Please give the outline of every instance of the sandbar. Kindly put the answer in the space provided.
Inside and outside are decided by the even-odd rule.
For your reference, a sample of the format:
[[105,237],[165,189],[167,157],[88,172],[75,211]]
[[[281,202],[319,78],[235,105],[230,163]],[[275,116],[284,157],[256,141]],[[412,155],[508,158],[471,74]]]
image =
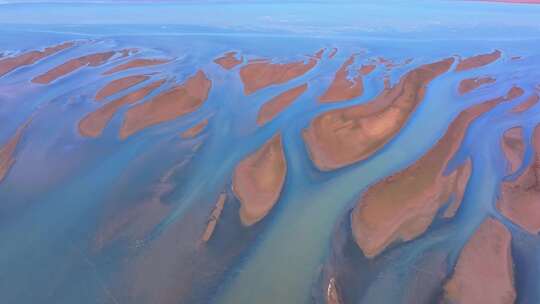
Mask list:
[[505,131],[502,136],[501,145],[506,158],[509,162],[509,172],[515,172],[520,166],[523,161],[524,156],[525,152],[525,147],[524,136],[522,127],[514,127]]
[[163,84],[166,80],[158,80],[140,89],[108,103],[95,111],[88,114],[80,121],[78,126],[79,132],[82,136],[91,137],[99,137],[108,123],[113,117],[119,108],[125,105],[135,103],[140,100],[144,99],[148,95]]
[[495,61],[500,58],[501,54],[500,50],[496,50],[491,53],[477,55],[464,59],[460,60],[456,68],[456,71],[464,71],[481,67],[489,64]]
[[358,70],[356,76],[351,79],[348,78],[349,68],[354,62],[354,55],[349,57],[349,59],[345,61],[335,74],[334,78],[327,90],[317,99],[321,102],[326,103],[343,101],[355,98],[362,95],[363,91],[363,85],[362,74]]
[[228,52],[223,55],[222,56],[215,59],[214,62],[219,65],[223,68],[227,70],[231,70],[232,69],[243,62],[243,57],[237,58],[236,57],[237,53],[235,52]]
[[140,131],[144,128],[175,119],[185,114],[193,112],[201,106],[207,98],[211,87],[211,82],[200,69],[195,75],[187,79],[184,84],[179,84],[164,92],[147,102],[135,106],[131,108],[126,112],[120,132],[120,138],[124,139],[133,134]]
[[117,79],[110,82],[96,93],[95,99],[98,101],[102,100],[123,90],[127,89],[149,79],[149,76],[145,75],[132,75],[134,76],[129,76]]
[[[464,164],[461,174],[458,169],[451,172],[445,172],[449,162],[461,145],[470,124],[479,116],[494,107],[501,102],[508,100],[513,95],[510,89],[507,96],[490,100],[474,106],[462,112],[452,121],[443,137],[439,140],[431,150],[411,166],[378,182],[369,188],[362,196],[353,210],[351,218],[351,228],[356,242],[366,257],[374,257],[384,250],[387,246],[396,241],[409,241],[424,233],[431,223],[439,210],[452,197],[461,199],[470,175],[470,166]],[[453,215],[457,207],[451,205],[448,216]]]
[[28,122],[23,125],[19,127],[14,135],[5,143],[0,148],[0,182],[2,182],[15,162],[15,154],[17,146],[21,139],[25,129],[28,124]]
[[487,218],[479,227],[462,250],[459,257],[453,274],[449,281],[444,285],[444,303],[475,304],[479,303],[502,304],[513,304],[516,298],[516,292],[514,288],[514,281],[513,262],[511,254],[511,234],[505,226],[493,218]]
[[29,65],[33,64],[42,59],[57,53],[63,50],[73,47],[75,44],[72,42],[67,42],[54,46],[48,47],[39,52],[35,50],[11,57],[7,57],[0,60],[0,77],[20,67]]
[[103,73],[105,75],[109,75],[118,72],[124,71],[130,69],[143,67],[159,65],[167,63],[171,61],[170,59],[134,59],[130,61],[119,65]]
[[195,137],[201,133],[206,127],[209,121],[209,119],[208,118],[203,120],[187,130],[181,133],[181,138],[188,139],[186,138],[191,138]]
[[260,108],[257,119],[257,125],[263,125],[270,121],[274,118],[286,108],[291,105],[294,101],[306,91],[308,87],[307,83],[288,90],[274,97],[264,104]]
[[282,144],[281,135],[277,134],[268,141],[259,149],[245,158],[235,167],[233,178],[233,191],[239,200],[241,205],[239,213],[242,224],[246,226],[250,226],[258,222],[266,216],[277,202],[281,193],[286,177],[287,166]]
[[201,242],[205,242],[204,243],[208,242],[211,238],[218,222],[224,207],[224,205],[226,201],[227,196],[225,193],[221,193],[219,197],[217,202],[215,206],[212,210],[208,220],[206,228],[201,237]]
[[461,95],[468,93],[478,88],[483,85],[493,83],[497,80],[496,79],[488,76],[483,76],[485,77],[478,77],[465,79],[460,82],[458,90]]
[[344,108],[328,111],[316,117],[304,131],[303,136],[312,160],[319,169],[326,171],[340,168],[365,159],[372,155],[392,139],[406,123],[409,117],[423,99],[427,86],[433,79],[447,71],[453,63],[454,58],[449,58],[434,63],[423,65],[412,70],[402,77],[397,85],[385,88],[382,93],[369,102]]
[[536,126],[533,135],[533,140],[532,144],[534,149],[533,159],[523,174],[519,176],[516,180],[503,182],[500,197],[497,203],[497,207],[499,211],[513,222],[530,233],[537,234],[540,232],[540,201],[540,124]]
[[539,94],[533,94],[525,101],[519,104],[510,111],[514,113],[519,113],[527,111],[529,109],[535,105],[539,102],[540,98],[538,95]]

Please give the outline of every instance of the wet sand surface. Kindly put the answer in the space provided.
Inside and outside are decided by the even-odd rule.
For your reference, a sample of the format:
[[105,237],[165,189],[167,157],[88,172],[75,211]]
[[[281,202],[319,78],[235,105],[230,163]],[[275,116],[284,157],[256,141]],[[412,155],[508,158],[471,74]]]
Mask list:
[[43,74],[32,79],[32,82],[40,84],[48,84],[59,78],[75,71],[81,68],[86,66],[95,67],[103,64],[115,55],[117,53],[114,51],[107,52],[99,53],[92,54],[69,60],[63,64],[56,67]]
[[23,126],[19,127],[14,135],[6,142],[0,147],[0,182],[2,182],[6,177],[14,163],[15,163],[16,159],[15,155],[16,149],[20,141],[26,127],[28,123],[25,123]]
[[273,119],[277,116],[289,106],[296,100],[307,90],[308,86],[307,84],[302,84],[302,85],[295,87],[284,92],[274,97],[262,105],[259,111],[257,119],[257,124],[261,126],[265,124]]
[[185,139],[189,138],[193,138],[197,136],[202,132],[203,132],[207,125],[208,125],[209,120],[208,118],[203,120],[187,130],[181,133],[181,137]]
[[160,94],[150,101],[137,105],[131,108],[126,112],[120,132],[120,138],[124,139],[131,135],[140,131],[150,126],[175,119],[183,115],[194,111],[200,107],[206,100],[211,87],[211,82],[207,77],[204,72],[198,71],[195,75],[187,79],[184,84],[178,85]]
[[324,103],[333,102],[337,102],[352,99],[362,95],[363,91],[363,84],[362,75],[364,74],[357,70],[357,75],[350,80],[348,76],[350,67],[354,62],[355,57],[351,56],[348,60],[346,60],[336,73],[333,80],[327,90],[319,97],[319,101]]
[[81,120],[78,126],[79,132],[82,136],[91,137],[99,137],[109,122],[120,108],[126,105],[135,103],[143,99],[164,83],[164,80],[158,80],[142,88],[117,99],[110,102],[95,111],[90,113]]
[[[469,178],[470,170],[465,169],[469,174],[460,174],[456,171],[445,173],[448,163],[459,148],[469,126],[477,117],[494,107],[506,99],[502,97],[475,106],[462,112],[450,125],[446,133],[429,152],[414,164],[404,170],[384,179],[372,186],[366,191],[358,202],[352,213],[352,230],[357,243],[367,257],[374,257],[384,250],[387,246],[396,241],[409,241],[424,233],[433,220],[438,210],[451,198],[452,194],[458,199],[463,197],[464,186]],[[457,207],[452,207],[450,214],[454,214]]]
[[134,59],[126,63],[121,64],[103,73],[104,75],[108,75],[119,72],[124,71],[131,69],[138,68],[160,65],[170,62],[172,60],[166,59]]
[[249,63],[240,69],[240,76],[244,85],[244,94],[249,95],[259,90],[272,85],[281,84],[285,83],[304,74],[313,68],[317,63],[317,58],[311,58],[306,61],[299,61],[287,63],[274,63],[265,59]]
[[76,44],[72,42],[66,42],[58,45],[45,48],[41,51],[32,51],[6,58],[0,59],[0,77],[1,77],[14,70],[20,67],[31,65],[46,57],[51,56],[63,50],[73,47]]
[[502,188],[500,198],[497,204],[499,211],[513,222],[530,233],[537,234],[540,232],[540,217],[537,215],[540,214],[540,124],[534,130],[532,146],[533,144],[534,153],[531,162],[526,169],[516,180],[503,182],[501,186]]
[[309,150],[310,156],[316,166],[321,170],[331,170],[346,166],[365,159],[372,155],[392,139],[406,122],[411,114],[423,99],[427,85],[436,77],[446,72],[450,67],[454,60],[451,58],[421,66],[409,72],[400,79],[399,83],[390,88],[385,88],[381,94],[371,101],[367,103],[327,112],[315,118],[303,134],[304,139]]
[[509,173],[515,172],[520,167],[524,157],[525,151],[525,145],[523,131],[523,127],[514,127],[504,132],[503,134],[501,143],[503,151],[506,157],[509,162]]
[[498,49],[492,52],[492,53],[476,55],[471,57],[460,60],[456,68],[456,71],[464,71],[481,67],[489,64],[495,61],[501,57],[501,53]]
[[444,303],[479,303],[510,304],[515,302],[516,296],[514,285],[513,263],[511,252],[511,235],[507,228],[495,219],[487,218],[476,231],[462,250],[453,274],[449,281],[445,284]]
[[243,57],[237,58],[237,52],[227,52],[222,56],[218,58],[215,59],[214,62],[219,65],[223,68],[227,70],[231,70],[232,69],[243,62]]
[[484,85],[493,83],[497,80],[496,79],[488,76],[482,76],[484,77],[480,77],[465,79],[460,82],[458,90],[461,95],[468,93]]
[[133,76],[129,76],[114,80],[110,82],[96,93],[95,99],[98,101],[102,101],[104,99],[121,91],[125,90],[142,82],[149,79],[149,76],[145,75],[135,75]]
[[201,237],[201,242],[208,242],[212,236],[220,217],[224,207],[224,205],[226,201],[226,194],[220,194],[220,195],[216,204],[212,211],[208,220],[206,228],[203,233]]
[[521,103],[511,110],[515,113],[520,113],[526,111],[530,108],[537,104],[540,99],[540,95],[539,97],[538,94],[533,94],[525,101]]
[[287,166],[282,144],[281,135],[278,134],[273,137],[258,150],[244,159],[235,168],[233,180],[233,191],[240,201],[241,205],[240,212],[240,218],[243,224],[247,226],[253,225],[263,219],[277,202],[284,184],[287,170]]

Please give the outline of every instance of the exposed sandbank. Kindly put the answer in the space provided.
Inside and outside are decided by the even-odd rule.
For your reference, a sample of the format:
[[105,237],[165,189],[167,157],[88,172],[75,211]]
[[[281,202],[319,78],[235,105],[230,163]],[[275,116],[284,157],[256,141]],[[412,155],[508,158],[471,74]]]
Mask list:
[[181,133],[181,138],[188,139],[186,138],[191,138],[195,137],[201,133],[206,127],[209,121],[208,117],[192,127],[185,131]]
[[497,207],[501,213],[513,222],[532,234],[538,234],[540,231],[540,200],[540,124],[534,129],[533,140],[534,155],[531,163],[522,175],[518,177],[515,181],[511,181],[503,182],[501,186],[502,188],[501,194],[498,202]]
[[108,97],[138,84],[150,78],[146,75],[135,75],[133,76],[129,76],[114,80],[110,82],[96,93],[95,100],[100,101]]
[[126,63],[122,64],[121,64],[103,73],[105,75],[113,74],[114,73],[127,70],[130,69],[150,66],[159,65],[167,63],[171,61],[170,59],[134,59]]
[[20,67],[24,66],[31,65],[44,58],[50,56],[68,48],[74,47],[75,43],[71,42],[67,42],[54,46],[48,47],[40,51],[36,51],[36,50],[10,57],[7,57],[0,60],[0,77]]
[[256,151],[241,161],[234,170],[233,183],[233,190],[240,202],[241,206],[239,214],[242,224],[246,226],[252,225],[263,219],[277,202],[284,184],[287,170],[287,166],[282,144],[281,135],[277,134]]
[[211,82],[200,69],[195,75],[187,79],[184,84],[177,85],[170,89],[160,94],[151,100],[133,107],[126,112],[120,132],[120,138],[124,139],[133,134],[140,131],[145,128],[151,126],[167,121],[173,120],[185,114],[193,112],[201,106],[207,98],[211,87]]
[[270,100],[261,106],[258,114],[257,121],[257,125],[263,125],[270,121],[274,118],[286,108],[291,105],[294,101],[306,91],[308,87],[307,83],[288,90],[274,97]]
[[316,57],[313,57],[306,61],[299,61],[288,63],[273,63],[266,59],[254,61],[251,61],[240,69],[240,76],[244,85],[244,93],[248,95],[272,85],[285,83],[304,74],[313,68],[318,61]]
[[95,111],[88,114],[80,121],[78,126],[79,132],[82,136],[91,137],[99,137],[108,123],[113,117],[119,108],[125,105],[135,103],[138,101],[143,99],[165,82],[165,80],[158,80],[140,89],[122,97],[108,103]]
[[222,56],[218,58],[215,59],[214,62],[219,65],[223,68],[227,70],[231,70],[232,69],[243,62],[243,57],[237,58],[237,53],[235,52],[227,52]]
[[15,154],[17,146],[20,141],[23,134],[28,124],[28,122],[23,125],[19,127],[14,135],[3,144],[3,146],[0,146],[0,182],[2,182],[15,162]]
[[335,74],[334,78],[327,90],[318,98],[320,102],[326,103],[333,102],[337,102],[352,99],[362,95],[363,91],[363,84],[362,75],[358,70],[356,76],[351,79],[348,78],[349,70],[350,66],[354,63],[354,55],[351,55],[342,65]]
[[221,193],[219,197],[217,202],[214,208],[212,209],[206,228],[201,237],[201,242],[205,242],[204,243],[208,242],[211,238],[218,222],[224,207],[225,202],[227,197],[225,193]]
[[43,74],[32,79],[32,82],[42,84],[48,84],[57,79],[72,72],[81,68],[85,66],[91,66],[93,67],[101,65],[115,55],[116,51],[108,51],[110,52],[97,53],[83,56],[78,58],[72,59],[54,68]]
[[501,57],[501,53],[498,49],[492,52],[492,53],[476,55],[465,59],[461,59],[456,68],[456,71],[463,71],[478,68],[489,64],[495,61]]
[[505,131],[502,137],[501,143],[503,151],[506,157],[509,162],[509,172],[515,172],[520,166],[523,160],[525,151],[525,147],[523,129],[522,127],[514,127],[506,131]]
[[[376,256],[392,243],[399,240],[406,241],[414,239],[423,233],[431,223],[440,208],[450,199],[453,194],[456,199],[462,199],[464,190],[470,174],[470,167],[466,164],[462,167],[463,173],[458,170],[445,174],[448,163],[459,148],[468,128],[472,121],[501,102],[513,97],[514,93],[510,90],[507,96],[494,99],[474,106],[460,113],[449,126],[445,134],[430,151],[411,166],[376,183],[363,194],[352,212],[351,225],[356,242],[366,257],[372,257]],[[457,206],[451,205],[447,216],[453,215]]]
[[410,115],[416,108],[419,103],[423,100],[427,85],[435,78],[448,70],[453,62],[453,57],[437,62],[420,66],[409,72],[401,78],[398,84],[393,87],[384,89],[382,93],[370,102],[362,104],[326,112],[316,117],[304,131],[303,136],[308,148],[312,160],[320,170],[331,170],[346,166],[369,157],[381,148],[395,136],[407,121]]
[[460,82],[458,90],[461,95],[468,93],[478,88],[483,85],[493,83],[497,80],[496,79],[488,76],[484,76],[482,77],[478,77],[465,79]]
[[538,95],[539,94],[533,94],[525,101],[519,104],[511,110],[514,113],[520,113],[525,111],[537,104],[540,98]]
[[507,304],[515,303],[516,295],[513,279],[513,263],[511,253],[511,234],[504,225],[492,218],[487,218],[480,226],[469,240],[461,252],[451,279],[444,286],[444,303],[478,304],[476,303]]

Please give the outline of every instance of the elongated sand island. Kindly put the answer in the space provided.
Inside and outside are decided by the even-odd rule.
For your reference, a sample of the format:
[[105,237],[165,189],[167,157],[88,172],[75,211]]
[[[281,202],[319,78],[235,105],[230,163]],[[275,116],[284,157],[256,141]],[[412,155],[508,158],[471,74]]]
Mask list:
[[243,62],[243,57],[237,58],[237,52],[232,51],[234,52],[228,52],[221,56],[215,59],[214,62],[219,65],[223,68],[227,70],[231,70],[232,69]]
[[16,149],[27,126],[28,122],[25,123],[25,124],[19,127],[14,135],[5,143],[0,148],[0,182],[2,182],[15,162],[15,155]]
[[515,113],[521,113],[526,111],[537,104],[540,99],[540,97],[537,95],[539,94],[532,94],[527,100],[521,103],[512,109],[512,112]]
[[202,132],[203,132],[207,125],[208,125],[209,119],[207,118],[198,123],[192,127],[181,133],[181,138],[187,139],[188,138],[193,138],[197,136]]
[[90,113],[80,121],[78,126],[80,134],[87,137],[99,137],[118,109],[125,105],[132,104],[143,99],[163,84],[166,80],[158,80],[140,89],[108,103],[95,111]]
[[343,167],[367,158],[372,155],[392,139],[405,124],[411,114],[424,97],[427,85],[436,77],[448,71],[454,60],[452,57],[437,62],[420,66],[409,72],[401,78],[398,84],[390,88],[385,88],[381,94],[371,101],[367,103],[330,111],[316,117],[304,131],[303,136],[309,151],[310,156],[315,165],[321,170],[327,171]]
[[253,61],[244,66],[240,70],[240,76],[244,86],[244,94],[249,95],[259,90],[272,85],[281,84],[285,83],[304,74],[313,68],[317,64],[318,58],[318,54],[308,59],[307,62],[303,61],[298,61],[287,63],[274,63],[269,60],[265,59]]
[[60,52],[61,51],[72,47],[76,44],[73,42],[66,42],[55,46],[47,47],[40,51],[35,50],[17,55],[0,59],[0,77],[1,77],[14,70],[21,67],[31,65],[39,61],[40,60]]
[[462,112],[450,125],[446,133],[431,150],[411,166],[374,184],[363,194],[353,210],[351,218],[351,228],[356,242],[366,257],[375,257],[393,242],[411,240],[422,234],[432,222],[436,214],[453,195],[456,200],[452,203],[444,216],[449,217],[455,213],[461,202],[471,171],[470,162],[453,171],[445,174],[448,163],[459,148],[469,126],[477,117],[494,107],[501,102],[515,97],[520,91],[515,87],[504,97],[497,98],[474,106]]
[[343,63],[334,76],[334,78],[327,90],[319,97],[319,101],[324,103],[337,102],[352,99],[361,96],[363,92],[363,81],[362,77],[363,73],[356,71],[356,75],[350,80],[348,76],[350,67],[354,62],[355,56],[353,55]]
[[456,68],[456,71],[464,71],[481,67],[485,66],[499,59],[502,55],[499,50],[496,50],[491,53],[477,55],[460,60]]
[[216,204],[212,210],[210,215],[208,219],[207,225],[201,237],[200,242],[204,243],[208,242],[211,238],[217,225],[225,204],[227,196],[226,194],[222,193],[220,195]]
[[119,72],[124,71],[131,69],[151,66],[160,65],[167,63],[171,61],[170,59],[134,59],[132,60],[127,62],[119,65],[103,73],[104,75],[108,75]]
[[48,84],[59,78],[75,71],[83,67],[88,66],[94,67],[102,65],[115,55],[117,53],[114,51],[109,51],[107,52],[98,53],[82,56],[68,61],[50,70],[43,74],[32,79],[32,82],[40,84]]
[[[520,175],[516,180],[512,181],[503,182],[501,186],[502,188],[499,200],[497,206],[501,213],[525,230],[533,234],[538,234],[540,231],[540,143],[540,125],[537,125],[534,131],[533,138],[533,142],[534,154],[531,162],[523,174]],[[506,152],[507,156],[510,153]]]
[[459,94],[463,95],[464,94],[468,93],[484,85],[493,83],[497,80],[495,78],[487,76],[482,76],[484,77],[478,77],[465,79],[460,82],[458,90]]
[[501,304],[510,304],[515,302],[516,296],[513,279],[513,263],[511,253],[511,234],[504,225],[492,218],[487,218],[476,231],[462,250],[453,274],[449,281],[444,286],[444,299],[441,303],[451,303],[474,304],[480,303]]
[[525,147],[523,129],[522,127],[514,127],[504,132],[501,143],[503,151],[507,160],[509,161],[509,169],[508,167],[510,173],[515,172],[520,166],[523,160],[525,151]]
[[124,139],[133,134],[140,131],[144,128],[175,119],[181,116],[194,111],[198,109],[206,100],[211,87],[211,82],[203,72],[199,70],[195,75],[187,79],[184,84],[178,85],[160,94],[150,101],[137,105],[131,108],[126,112],[120,132],[120,138]]
[[258,114],[257,121],[257,125],[263,125],[272,120],[289,106],[296,100],[306,91],[308,87],[307,83],[288,90],[274,97],[270,100],[261,106]]
[[149,79],[149,76],[145,75],[132,75],[134,76],[129,76],[113,80],[97,92],[95,98],[97,101],[101,101],[112,95],[119,93],[119,92],[130,88],[136,85]]
[[234,171],[233,180],[233,191],[238,198],[241,205],[239,213],[242,224],[246,226],[252,225],[263,219],[277,202],[281,193],[285,180],[287,170],[287,166],[282,144],[281,135],[278,134],[273,137],[255,152],[247,157],[238,164]]

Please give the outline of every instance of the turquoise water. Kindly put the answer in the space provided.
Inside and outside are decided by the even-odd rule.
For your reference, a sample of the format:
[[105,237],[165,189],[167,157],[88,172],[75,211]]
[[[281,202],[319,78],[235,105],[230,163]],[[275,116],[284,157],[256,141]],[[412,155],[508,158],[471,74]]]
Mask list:
[[[422,269],[450,272],[464,244],[486,216],[496,216],[512,231],[518,303],[540,302],[538,236],[531,236],[498,214],[494,206],[506,165],[499,143],[501,134],[510,127],[523,125],[528,138],[540,118],[540,105],[518,115],[507,111],[530,95],[540,83],[540,29],[537,24],[540,8],[536,6],[450,1],[391,1],[380,4],[297,2],[278,5],[274,3],[165,3],[152,5],[98,4],[0,4],[0,53],[14,54],[71,40],[81,41],[80,45],[0,77],[0,144],[6,141],[22,123],[33,117],[16,151],[16,162],[0,185],[0,296],[1,303],[322,303],[320,283],[327,265],[332,265],[339,237],[348,238],[348,214],[362,192],[371,184],[416,162],[444,133],[451,120],[469,106],[504,94],[515,84],[526,90],[522,97],[493,109],[474,122],[451,165],[457,166],[470,157],[473,163],[473,173],[457,216],[448,222],[438,219],[426,233],[414,241],[396,245],[372,262],[359,255],[346,265],[353,274],[345,287],[356,290],[346,297],[347,303],[407,303],[411,285]],[[359,53],[355,66],[379,56],[400,62],[412,57],[412,63],[389,71],[390,82],[396,83],[406,72],[418,66],[452,56],[470,56],[501,49],[503,57],[486,67],[458,73],[452,69],[430,83],[425,98],[396,137],[369,159],[328,173],[316,170],[308,155],[300,133],[314,117],[331,109],[367,102],[380,92],[386,71],[380,66],[364,79],[364,95],[349,101],[322,105],[315,100],[325,91],[338,67],[353,53]],[[146,98],[143,102],[192,75],[201,68],[213,82],[208,100],[197,111],[147,129],[121,142],[117,135],[127,106],[119,111],[98,139],[82,138],[77,132],[77,122],[84,116],[102,105],[92,100],[97,90],[113,79],[142,72],[153,73],[152,80],[168,78],[167,84]],[[281,132],[288,168],[285,185],[277,204],[265,219],[251,228],[242,227],[237,217],[238,203],[231,190],[231,178],[235,165],[277,133]],[[225,52],[235,50],[248,59],[264,57],[286,62],[302,59],[322,48],[328,48],[322,60],[311,71],[280,86],[272,86],[245,97],[237,69],[227,72],[212,61]],[[140,58],[173,58],[169,64],[123,72],[107,77],[100,74],[117,63],[82,69],[45,86],[29,83],[30,79],[68,60],[91,52],[136,47]],[[260,128],[255,122],[259,108],[273,96],[306,82],[309,90],[271,122]],[[212,240],[203,248],[197,242],[219,193],[228,193],[227,203]],[[456,86],[464,78],[491,75],[498,81],[460,97]],[[96,251],[95,240],[110,226],[127,218],[128,222],[119,227],[106,247]],[[179,134],[207,117],[210,123],[199,137],[181,140]],[[340,50],[332,60],[325,56],[333,46]],[[531,159],[533,151],[528,147],[522,170]],[[448,256],[444,266],[437,256]]]

